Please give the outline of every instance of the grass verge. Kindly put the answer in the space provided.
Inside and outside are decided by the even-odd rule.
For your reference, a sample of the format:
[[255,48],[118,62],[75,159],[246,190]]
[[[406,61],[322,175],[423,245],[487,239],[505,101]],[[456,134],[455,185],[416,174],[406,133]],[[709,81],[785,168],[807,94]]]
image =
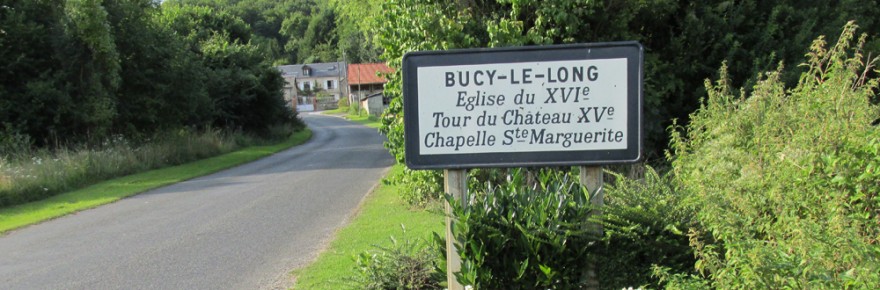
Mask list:
[[377,117],[366,113],[360,114],[354,114],[350,113],[346,110],[338,109],[328,110],[322,111],[322,114],[329,115],[340,116],[349,120],[366,126],[372,128],[378,129],[381,125],[380,119]]
[[348,111],[348,107],[342,107],[337,109],[325,110],[321,112],[324,114],[346,114]]
[[79,211],[105,204],[152,189],[212,173],[264,157],[290,147],[304,143],[311,137],[311,131],[307,129],[302,131],[295,133],[287,140],[278,144],[265,146],[253,146],[225,154],[189,163],[135,174],[109,180],[77,190],[68,192],[42,200],[0,209],[0,235],[10,230],[37,223]]
[[[386,247],[391,245],[390,236],[400,239],[404,235],[401,225],[406,229],[406,238],[413,239],[423,238],[428,240],[432,232],[444,232],[444,215],[438,211],[414,210],[409,208],[400,198],[398,193],[399,187],[392,185],[380,184],[367,198],[359,211],[350,223],[338,232],[326,250],[320,254],[316,260],[306,267],[292,272],[296,277],[296,283],[293,289],[352,289],[345,278],[355,275],[355,260],[357,255],[365,251],[376,250],[376,246]],[[398,164],[393,167],[389,175],[402,174],[404,166]]]
[[352,121],[369,127],[378,129],[381,125],[381,123],[377,117],[370,115],[356,115],[350,114],[344,117]]

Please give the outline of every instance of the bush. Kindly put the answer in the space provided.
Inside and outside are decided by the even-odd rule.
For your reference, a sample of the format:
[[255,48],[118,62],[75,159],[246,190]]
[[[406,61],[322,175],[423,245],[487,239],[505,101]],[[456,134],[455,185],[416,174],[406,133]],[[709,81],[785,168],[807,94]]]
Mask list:
[[[694,254],[689,245],[689,237],[681,231],[693,225],[693,212],[678,205],[682,196],[675,188],[674,180],[647,167],[644,180],[629,179],[619,174],[611,173],[616,182],[606,184],[606,205],[598,219],[593,214],[589,193],[575,181],[576,170],[560,169],[484,169],[471,171],[470,193],[474,194],[468,207],[464,208],[453,201],[455,222],[453,229],[456,245],[463,262],[462,271],[456,275],[463,285],[473,285],[478,289],[575,289],[589,286],[585,270],[596,264],[598,284],[605,288],[623,288],[637,286],[660,287],[667,283],[654,276],[654,267],[682,273],[697,274],[693,269]],[[604,233],[600,236],[593,231],[596,222],[604,226]],[[478,178],[490,181],[482,183],[472,181]],[[438,236],[438,245],[444,245],[443,239]]]
[[393,179],[387,181],[401,186],[400,195],[402,200],[411,206],[418,207],[423,207],[432,201],[442,198],[443,188],[443,178],[442,171],[432,170],[411,170],[406,168],[403,174],[396,175]]
[[766,74],[749,95],[734,96],[726,76],[726,67],[722,67],[720,80],[713,84],[707,83],[709,98],[692,117],[685,133],[674,133],[672,146],[675,154],[672,163],[677,181],[688,195],[682,201],[695,211],[701,225],[712,239],[695,238],[692,242],[698,258],[696,269],[707,276],[704,282],[693,276],[678,281],[703,283],[717,288],[778,289],[782,288],[861,289],[880,289],[880,204],[877,168],[880,168],[880,131],[871,124],[880,114],[877,106],[871,103],[878,90],[877,69],[872,69],[876,60],[865,59],[861,49],[867,38],[863,35],[854,46],[855,25],[851,23],[846,26],[837,43],[828,50],[823,36],[814,41],[804,65],[806,69],[795,88],[786,91],[780,77],[782,69]]
[[415,242],[405,239],[400,242],[391,236],[392,246],[388,248],[378,247],[378,251],[365,252],[360,254],[357,259],[357,274],[351,280],[355,289],[442,289],[439,282],[444,280],[442,274],[436,272],[434,262],[436,258],[433,254],[435,250],[421,242]]
[[337,106],[339,109],[348,108],[350,105],[349,99],[345,97],[341,97],[337,102]]
[[350,104],[347,108],[348,112],[348,114],[353,115],[358,115],[360,108],[359,103],[352,103],[354,104]]
[[630,179],[616,173],[611,173],[615,182],[606,184],[605,205],[601,219],[604,229],[604,235],[601,246],[597,253],[597,272],[600,283],[605,288],[613,288],[618,289],[637,286],[645,288],[659,288],[667,284],[654,275],[654,268],[660,268],[683,274],[698,274],[692,269],[695,262],[694,252],[689,245],[689,238],[686,234],[687,229],[697,226],[693,211],[681,205],[681,199],[685,196],[677,190],[673,178],[667,175],[662,175],[650,167],[645,167],[643,180]]
[[32,151],[33,142],[29,136],[27,135],[16,133],[9,129],[8,129],[0,135],[0,160],[7,159],[20,159],[24,156],[30,156],[33,150]]
[[461,272],[455,274],[459,282],[480,289],[543,289],[548,288],[569,289],[586,286],[586,269],[597,260],[590,252],[596,250],[596,242],[599,238],[589,225],[588,219],[592,212],[589,193],[563,172],[548,170],[539,171],[536,176],[537,187],[527,187],[522,169],[511,170],[508,183],[496,186],[489,186],[481,191],[475,192],[469,205],[465,207],[448,197],[454,213],[453,233],[456,247],[462,260]]

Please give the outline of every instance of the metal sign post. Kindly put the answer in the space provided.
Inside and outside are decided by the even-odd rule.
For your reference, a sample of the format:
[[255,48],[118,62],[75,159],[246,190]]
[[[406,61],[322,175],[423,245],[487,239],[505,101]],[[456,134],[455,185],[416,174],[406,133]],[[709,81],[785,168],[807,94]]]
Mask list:
[[[602,211],[597,209],[604,205],[604,191],[603,166],[579,166],[579,181],[581,185],[584,185],[589,193],[591,205],[596,208],[590,215],[602,215]],[[590,269],[586,269],[586,276],[589,284],[587,289],[598,289],[599,287],[597,276],[597,270],[596,265],[591,265]],[[603,228],[601,224],[595,224],[592,230],[601,236],[603,233]]]
[[[452,232],[452,210],[451,205],[446,203],[446,243],[447,265],[447,285],[449,290],[462,290],[463,286],[455,279],[454,273],[459,272],[461,268],[461,259],[454,245],[455,238]],[[463,205],[461,206],[467,206],[468,202],[467,187],[467,171],[462,169],[456,170],[444,170],[444,188],[446,193],[451,195]]]
[[[643,48],[638,42],[603,43],[460,50],[411,52],[404,56],[402,66],[406,164],[410,169],[445,169],[445,190],[466,205],[468,199],[466,169],[481,167],[581,166],[581,180],[591,192],[591,202],[595,205],[602,205],[602,164],[636,163],[642,158]],[[460,270],[460,259],[454,248],[452,232],[452,219],[447,217],[447,256],[449,289],[461,289],[453,275]]]

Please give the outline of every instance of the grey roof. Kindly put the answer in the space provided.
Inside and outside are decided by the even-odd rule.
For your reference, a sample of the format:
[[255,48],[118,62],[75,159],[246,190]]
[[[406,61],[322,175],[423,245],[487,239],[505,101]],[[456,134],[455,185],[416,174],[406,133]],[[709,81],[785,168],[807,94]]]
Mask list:
[[[301,64],[277,66],[277,67],[282,73],[282,77],[289,77],[302,78],[306,77],[310,78],[327,77],[337,77],[335,76],[345,77],[346,71],[346,67],[344,62],[332,62],[328,63],[323,63]],[[311,75],[307,76],[303,75],[303,67],[307,67],[311,68]]]

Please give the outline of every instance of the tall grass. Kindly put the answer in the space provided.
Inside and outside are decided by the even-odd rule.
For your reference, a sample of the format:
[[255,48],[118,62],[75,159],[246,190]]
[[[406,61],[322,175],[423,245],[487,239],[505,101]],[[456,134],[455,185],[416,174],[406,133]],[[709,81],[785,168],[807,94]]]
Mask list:
[[53,150],[33,150],[26,146],[17,146],[17,150],[5,151],[0,158],[0,208],[42,199],[91,184],[106,179],[168,166],[176,165],[226,153],[245,146],[265,144],[286,136],[295,130],[291,127],[282,126],[273,129],[270,138],[258,138],[239,132],[225,132],[217,130],[206,130],[202,131],[184,130],[168,132],[137,142],[118,136],[105,140],[99,144],[78,146]]

